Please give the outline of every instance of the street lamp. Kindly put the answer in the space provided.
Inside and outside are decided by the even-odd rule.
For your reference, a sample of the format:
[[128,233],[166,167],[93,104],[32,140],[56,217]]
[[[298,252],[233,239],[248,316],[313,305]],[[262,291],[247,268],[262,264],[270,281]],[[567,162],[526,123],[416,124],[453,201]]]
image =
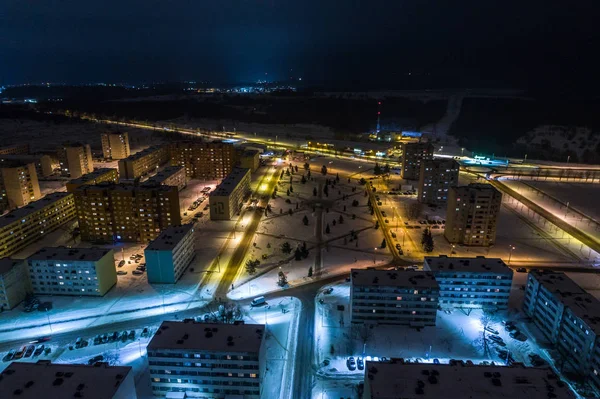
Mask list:
[[512,253],[513,251],[516,247],[512,245],[510,245],[510,250],[509,254],[508,263],[510,266],[511,256],[512,258]]
[[377,249],[375,246],[374,250],[375,250],[374,254],[373,263],[376,264],[376,255],[378,247]]
[[568,201],[566,205],[566,209],[565,218],[566,218],[568,213],[570,202]]

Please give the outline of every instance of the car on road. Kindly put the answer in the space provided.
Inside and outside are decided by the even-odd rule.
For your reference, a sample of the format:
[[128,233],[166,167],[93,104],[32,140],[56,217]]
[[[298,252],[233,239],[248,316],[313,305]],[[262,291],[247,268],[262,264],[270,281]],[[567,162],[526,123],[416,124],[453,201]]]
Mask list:
[[35,346],[33,345],[29,345],[31,346],[28,346],[24,354],[24,357],[27,358],[31,356],[34,352],[35,350]]
[[324,292],[322,293],[327,295],[332,293],[333,292],[333,288],[331,287],[328,288],[323,291]]
[[395,232],[391,232],[391,234],[392,238],[396,238],[397,237]]
[[357,366],[358,370],[364,370],[364,362],[362,358],[360,357],[358,357],[357,360]]
[[4,356],[2,360],[5,362],[13,360],[15,356],[16,352],[16,350],[14,349],[12,349]]
[[253,299],[250,305],[252,307],[256,307],[263,306],[267,305],[267,303],[264,297],[265,296],[260,296]]
[[48,336],[49,337],[42,337],[29,342],[31,344],[36,344],[49,341],[52,338]]
[[386,217],[384,216],[386,216],[386,212],[385,211],[381,211],[382,216]]
[[489,326],[487,326],[486,325],[485,330],[493,334],[498,335],[499,333],[500,332],[496,330]]
[[385,223],[389,223],[389,220],[387,219],[385,219]]
[[523,267],[520,267],[516,269],[517,272],[522,273],[526,273],[527,271],[527,269]]
[[145,274],[143,272],[138,270],[134,270],[133,272],[132,270],[132,274],[137,276]]
[[125,264],[125,260],[121,260],[118,264],[118,266],[119,268],[124,266]]
[[88,360],[88,364],[90,365],[94,365],[95,363],[100,362],[105,359],[104,358],[103,355],[97,355]]
[[356,363],[354,357],[349,357],[347,360],[347,368],[351,371],[357,370],[356,369]]

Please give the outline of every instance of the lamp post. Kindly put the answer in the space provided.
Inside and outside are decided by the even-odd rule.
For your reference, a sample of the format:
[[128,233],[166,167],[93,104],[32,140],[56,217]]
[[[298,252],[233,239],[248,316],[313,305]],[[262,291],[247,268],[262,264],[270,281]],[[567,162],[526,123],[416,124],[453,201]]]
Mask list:
[[513,251],[516,247],[512,245],[510,245],[510,250],[509,254],[508,263],[510,265],[512,254]]
[[375,251],[374,254],[373,263],[376,264],[376,257],[377,249],[375,246],[374,251]]
[[566,207],[565,218],[566,218],[568,213],[570,202],[568,201],[566,205]]

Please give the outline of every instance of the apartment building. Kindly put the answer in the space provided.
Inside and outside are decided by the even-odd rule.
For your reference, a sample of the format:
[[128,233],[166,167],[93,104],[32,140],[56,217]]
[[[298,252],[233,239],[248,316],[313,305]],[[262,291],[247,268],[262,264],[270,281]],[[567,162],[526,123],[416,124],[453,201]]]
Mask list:
[[450,398],[455,399],[471,398],[502,399],[508,398],[515,399],[576,399],[575,395],[566,384],[549,367],[541,368],[526,367],[521,363],[516,363],[511,366],[470,364],[457,360],[450,360],[449,364],[410,363],[400,358],[385,362],[365,361],[364,388],[363,399],[419,398],[428,399]]
[[472,183],[467,186],[455,187],[450,188],[449,192],[444,236],[450,243],[471,246],[489,246],[495,244],[497,225],[497,218],[502,204],[502,194],[490,184]]
[[436,325],[436,319],[439,296],[439,287],[432,273],[419,271],[395,271],[364,269],[351,269],[351,323],[395,324],[408,325],[412,327],[432,326]]
[[73,144],[66,144],[57,149],[57,157],[59,161],[62,175],[68,176],[74,179],[78,178],[85,174],[90,173],[94,170],[90,144],[71,143]]
[[149,187],[118,184],[101,183],[97,185],[82,186],[73,191],[82,239],[86,241],[99,242],[131,241],[136,242],[149,242],[157,237],[164,228],[181,224],[178,192],[176,187],[166,186]]
[[163,146],[152,146],[142,151],[132,155],[124,159],[119,160],[119,174],[121,179],[137,179],[148,174],[156,172],[159,168],[169,162],[169,152],[167,147]]
[[459,170],[459,166],[458,162],[452,159],[440,158],[434,159],[426,159],[421,162],[418,191],[418,201],[425,204],[434,205],[446,204],[450,188],[458,185]]
[[66,185],[67,192],[74,192],[78,188],[85,185],[96,185],[102,183],[118,183],[118,174],[117,169],[109,168],[100,168],[102,169],[97,169],[90,173],[84,175],[77,179],[73,179],[69,181]]
[[504,309],[508,308],[508,302],[512,284],[513,272],[500,258],[487,258],[480,256],[474,258],[452,257],[442,255],[437,257],[425,257],[423,269],[432,272],[439,286],[440,294],[439,303],[442,308],[480,308],[489,310]]
[[531,317],[535,324],[548,339],[555,345],[562,357],[573,369],[576,373],[587,378],[597,392],[600,393],[600,301],[584,290],[576,283],[563,273],[548,271],[531,271],[528,276],[523,305],[524,312]]
[[195,255],[194,246],[194,231],[193,224],[185,224],[187,225],[169,227],[161,232],[159,236],[148,245],[145,250],[145,257],[147,268],[148,283],[162,284],[169,283],[173,284],[179,280]]
[[180,191],[187,186],[187,179],[184,167],[180,166],[167,166],[144,182],[143,184],[149,186],[159,185],[174,186]]
[[170,149],[171,165],[178,165],[184,167],[188,178],[209,180],[222,179],[226,177],[233,169],[236,162],[236,153],[233,144],[220,142],[183,141],[171,144]]
[[8,310],[12,309],[24,300],[27,294],[33,291],[32,290],[27,270],[27,266],[25,260],[6,258],[0,259],[0,311]]
[[244,199],[250,192],[250,188],[251,174],[249,169],[234,168],[230,174],[216,187],[214,191],[209,194],[210,214],[211,220],[230,220],[236,214],[240,212]]
[[8,257],[22,250],[29,245],[39,240],[49,233],[69,222],[75,218],[75,205],[73,195],[69,193],[61,192],[47,194],[45,197],[0,217],[0,257]]
[[106,363],[98,363],[94,365],[72,364],[53,364],[48,360],[40,360],[35,363],[21,362],[13,362],[0,374],[0,398],[38,399],[43,398],[129,399],[137,398],[132,368],[128,366],[110,366]]
[[1,164],[0,171],[0,211],[21,207],[39,199],[41,196],[35,165],[31,163],[24,164],[17,161],[6,161]]
[[260,165],[260,153],[256,150],[252,150],[238,149],[238,166],[242,168],[246,168],[251,170],[251,172],[255,172]]
[[232,398],[257,399],[261,398],[262,384],[265,373],[266,353],[264,338],[265,326],[240,322],[236,324],[221,324],[199,323],[189,319],[183,322],[167,321],[163,322],[150,342],[147,348],[152,390],[154,395],[163,397],[172,392],[178,392],[184,394],[186,398],[208,398],[217,399]]
[[35,154],[20,154],[0,155],[0,163],[11,162],[19,162],[25,164],[33,163],[38,177],[48,177],[54,175],[56,169],[60,169],[60,165],[56,155],[43,153],[39,153]]
[[433,158],[433,145],[428,142],[407,142],[402,144],[402,161],[401,178],[409,180],[419,180],[419,176],[421,168],[421,163],[425,160],[429,160]]
[[101,134],[101,141],[102,145],[103,155],[105,159],[109,159],[118,160],[127,158],[131,155],[130,150],[129,140],[128,133],[120,133],[116,132],[114,133],[105,133]]
[[26,154],[29,154],[30,150],[30,146],[28,142],[24,144],[18,144],[2,147],[0,147],[0,155]]

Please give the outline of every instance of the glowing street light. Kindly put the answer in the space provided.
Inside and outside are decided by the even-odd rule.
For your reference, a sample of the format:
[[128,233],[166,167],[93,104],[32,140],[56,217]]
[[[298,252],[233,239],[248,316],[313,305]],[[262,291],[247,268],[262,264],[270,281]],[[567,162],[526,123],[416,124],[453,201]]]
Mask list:
[[377,249],[379,248],[375,247],[374,250],[375,250],[374,254],[373,263],[376,264],[376,257]]
[[510,247],[509,257],[508,260],[508,264],[510,264],[511,259],[513,250],[517,248],[516,247],[512,245],[508,246]]

